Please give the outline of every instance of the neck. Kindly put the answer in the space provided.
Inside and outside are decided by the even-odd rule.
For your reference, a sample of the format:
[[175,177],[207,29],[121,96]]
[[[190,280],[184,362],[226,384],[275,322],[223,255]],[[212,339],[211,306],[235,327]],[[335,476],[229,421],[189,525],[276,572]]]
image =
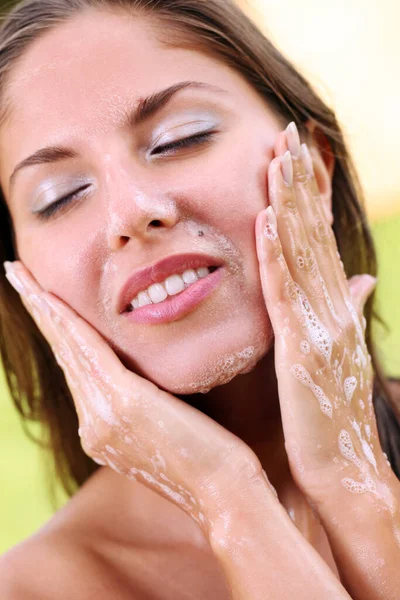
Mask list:
[[285,447],[278,393],[278,388],[274,362],[274,352],[272,348],[267,355],[260,361],[252,372],[235,377],[232,381],[225,385],[214,388],[205,395],[199,394],[182,398],[240,438],[250,447],[257,456],[271,483],[279,494],[293,481],[291,476]]

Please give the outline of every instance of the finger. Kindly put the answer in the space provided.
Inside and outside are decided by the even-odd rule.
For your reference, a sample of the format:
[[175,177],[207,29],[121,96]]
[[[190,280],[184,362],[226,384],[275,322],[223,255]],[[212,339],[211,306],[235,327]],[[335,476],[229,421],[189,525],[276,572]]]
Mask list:
[[94,415],[100,413],[103,419],[111,424],[117,420],[110,405],[98,390],[102,387],[112,387],[112,378],[124,376],[125,369],[113,352],[96,331],[63,302],[51,294],[45,292],[22,263],[5,264],[7,271],[7,279],[20,294],[23,303],[34,319],[42,333],[52,348],[58,363],[65,373],[80,419],[81,426],[92,424]]
[[377,278],[367,274],[365,275],[358,275],[351,278],[348,283],[353,305],[354,305],[360,319],[362,321],[365,305],[369,297],[375,289],[377,284]]
[[[315,180],[311,156],[306,144],[301,145],[298,130],[293,121],[286,130],[286,135],[289,149],[292,154],[294,178],[294,184],[299,211],[303,219],[309,244],[312,249],[322,277],[321,282],[325,298],[333,317],[337,323],[342,324],[348,314],[346,303],[349,299],[346,278],[341,271],[337,274],[337,246],[336,241],[325,215],[321,208],[322,204],[318,187]],[[343,286],[339,285],[338,276],[341,276]]]
[[[290,304],[297,303],[297,294],[291,274],[284,256],[281,242],[279,237],[277,219],[272,205],[257,215],[256,224],[256,240],[262,290],[268,313],[276,336],[280,335],[286,319],[291,316]],[[270,178],[275,179],[276,173],[281,170],[280,158],[275,158],[270,165]]]
[[[333,267],[328,268],[329,277],[325,283],[329,298],[333,297],[335,289],[340,291],[345,305],[350,301],[350,297],[345,270],[339,253],[335,236],[326,214],[322,203],[319,188],[315,176],[313,165],[314,148],[309,149],[306,144],[302,144],[300,149],[301,161],[294,161],[294,175],[296,179],[296,165],[304,166],[307,176],[303,182],[308,191],[305,196],[305,200],[299,207],[301,211],[309,215],[307,222],[315,224],[311,238],[315,237],[317,244],[326,239],[325,248],[321,248],[322,252],[315,252],[318,264],[322,265],[321,261],[331,259]],[[284,153],[291,146],[294,155],[299,154],[298,149],[300,141],[297,129],[294,123],[278,136],[275,146],[275,152]],[[335,320],[340,323],[342,314],[343,305],[335,310]],[[326,272],[321,268],[321,272]]]
[[288,150],[282,160],[282,170],[286,177],[286,182],[278,171],[269,174],[269,184],[270,190],[269,195],[271,204],[277,214],[279,235],[281,240],[286,261],[292,277],[300,287],[302,297],[299,296],[299,308],[300,312],[296,309],[300,322],[304,321],[305,326],[310,325],[311,312],[309,308],[311,304],[313,311],[319,319],[323,318],[329,325],[336,326],[334,319],[335,310],[319,268],[314,252],[309,242],[301,213],[299,209],[296,191],[293,185],[293,167],[291,154]]
[[[351,300],[348,285],[347,278],[338,248],[337,242],[332,228],[327,220],[325,212],[322,206],[321,198],[319,188],[315,177],[314,164],[311,152],[309,148],[306,144],[302,144],[301,149],[301,155],[302,159],[301,163],[307,174],[307,178],[304,182],[308,201],[304,208],[308,208],[309,214],[314,215],[314,223],[315,239],[326,240],[325,244],[325,262],[329,261],[330,265],[329,270],[331,274],[329,280],[330,286],[329,290],[335,288],[339,290],[345,304]],[[324,255],[321,251],[316,259],[319,261],[324,259]],[[324,250],[322,246],[320,250]]]

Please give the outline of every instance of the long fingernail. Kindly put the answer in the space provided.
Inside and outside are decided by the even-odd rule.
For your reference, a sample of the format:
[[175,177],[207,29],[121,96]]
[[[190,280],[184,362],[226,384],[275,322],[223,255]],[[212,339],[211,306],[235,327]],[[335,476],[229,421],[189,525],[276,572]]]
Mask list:
[[296,125],[293,120],[288,126],[285,131],[289,150],[294,158],[299,159],[301,152],[301,144],[298,130]]
[[25,285],[19,276],[18,277],[12,264],[13,263],[5,262],[4,265],[6,273],[5,276],[14,289],[21,295],[26,296],[28,292]]
[[37,311],[51,317],[51,308],[42,295],[32,293],[29,287],[24,280],[24,276],[22,273],[18,273],[13,264],[9,262],[3,263],[6,273],[6,278],[12,286],[20,295],[23,301],[30,311],[35,320],[40,324],[40,318]]
[[283,177],[286,183],[290,186],[292,186],[293,182],[293,166],[292,159],[290,151],[287,151],[281,159]]

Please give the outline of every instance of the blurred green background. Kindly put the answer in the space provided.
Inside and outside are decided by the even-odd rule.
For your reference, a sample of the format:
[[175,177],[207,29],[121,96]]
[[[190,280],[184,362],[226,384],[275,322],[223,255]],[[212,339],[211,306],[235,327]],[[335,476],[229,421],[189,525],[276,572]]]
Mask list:
[[[400,272],[400,170],[397,165],[399,152],[400,124],[398,109],[400,102],[400,79],[392,76],[398,71],[397,58],[400,54],[400,38],[396,27],[400,20],[400,3],[396,0],[381,0],[375,3],[366,3],[362,0],[338,0],[334,3],[322,3],[318,0],[286,0],[284,11],[280,0],[238,0],[277,46],[302,71],[337,114],[346,135],[364,186],[368,211],[378,251],[379,269],[379,281],[377,289],[377,307],[390,328],[388,333],[380,327],[375,330],[375,338],[379,345],[381,359],[388,375],[400,377]],[[38,529],[53,514],[44,483],[44,471],[38,448],[24,434],[17,414],[10,401],[0,369],[0,554],[21,541]],[[60,491],[61,505],[66,499]]]

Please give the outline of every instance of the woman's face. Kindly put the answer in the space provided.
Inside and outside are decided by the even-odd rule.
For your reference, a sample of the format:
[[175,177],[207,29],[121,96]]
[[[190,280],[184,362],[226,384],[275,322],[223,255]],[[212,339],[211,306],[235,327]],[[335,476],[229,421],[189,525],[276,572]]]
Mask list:
[[[96,328],[112,346],[126,366],[172,393],[189,394],[206,390],[231,380],[235,375],[250,371],[272,346],[272,329],[262,296],[255,238],[255,218],[267,204],[267,171],[275,139],[282,127],[267,105],[239,74],[213,59],[195,51],[161,47],[147,21],[91,11],[45,35],[28,50],[12,74],[7,90],[13,111],[0,136],[0,178],[14,224],[18,255],[44,289],[57,295]],[[118,294],[131,273],[171,255],[193,252],[215,256],[224,267],[223,279],[211,295],[187,315],[169,323],[148,325],[133,323],[116,309]],[[121,125],[124,112],[145,96],[183,81],[194,81],[220,88],[224,91],[192,87],[178,91],[160,111],[139,124]],[[11,188],[9,178],[18,163],[41,148],[54,145],[70,147],[72,157],[35,164],[18,171]],[[154,150],[159,146],[212,130],[213,134],[207,142],[163,154]],[[84,192],[46,219],[35,213],[86,185]]]

